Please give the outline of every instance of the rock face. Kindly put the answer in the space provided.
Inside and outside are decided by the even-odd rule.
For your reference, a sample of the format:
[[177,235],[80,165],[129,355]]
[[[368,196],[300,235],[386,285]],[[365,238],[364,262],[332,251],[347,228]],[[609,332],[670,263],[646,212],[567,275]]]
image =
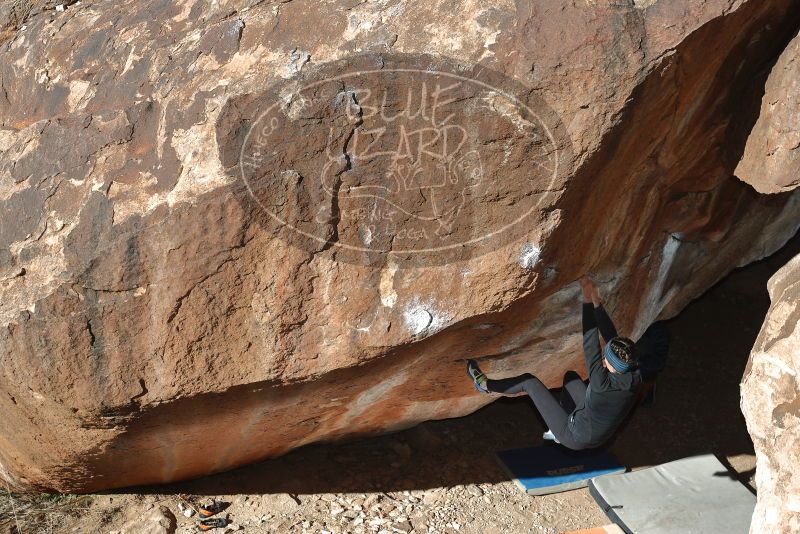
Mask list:
[[144,1],[129,5],[86,2],[32,16],[0,49],[0,464],[0,474],[13,488],[79,491],[170,481],[235,467],[312,442],[400,429],[424,420],[464,415],[491,400],[475,394],[463,371],[464,357],[478,357],[497,375],[531,371],[555,385],[568,368],[581,368],[576,278],[588,271],[599,281],[621,331],[636,337],[655,318],[671,316],[729,271],[776,250],[800,226],[799,193],[762,196],[732,176],[761,105],[765,77],[800,25],[797,0],[614,2],[341,1],[322,10],[311,0],[268,4],[245,0],[214,3]]
[[753,439],[757,458],[756,481],[758,492],[758,501],[750,532],[797,532],[800,528],[800,509],[796,503],[800,492],[800,478],[795,467],[800,460],[800,449],[797,445],[800,439],[800,350],[800,255],[796,257],[770,279],[769,288],[772,304],[751,355],[742,384],[742,409],[747,421],[748,429]]
[[[774,532],[796,532],[800,530],[800,481],[795,467],[800,459],[800,377],[800,270],[800,256],[797,256],[772,277],[768,285],[772,304],[751,354],[741,387],[742,407],[757,456],[756,482],[758,490],[758,502],[751,526],[751,533]],[[800,185],[800,112],[800,36],[795,36],[772,69],[767,82],[760,115],[748,139],[742,160],[736,170],[738,176],[764,193],[776,193],[790,190]]]
[[758,119],[748,139],[743,158],[736,170],[736,174],[762,193],[772,193],[789,191],[800,185],[800,100],[800,36],[795,36],[772,69],[766,84],[764,97]]

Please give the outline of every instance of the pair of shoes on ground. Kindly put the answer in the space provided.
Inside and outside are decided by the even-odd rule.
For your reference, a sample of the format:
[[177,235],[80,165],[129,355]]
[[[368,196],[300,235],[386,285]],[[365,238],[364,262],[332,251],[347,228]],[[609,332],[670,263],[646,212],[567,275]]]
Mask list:
[[226,518],[212,518],[212,516],[223,511],[228,507],[228,503],[213,500],[209,505],[202,505],[197,507],[198,514],[205,519],[200,520],[197,525],[197,528],[201,531],[206,531],[218,528],[222,528],[228,526],[231,522]]

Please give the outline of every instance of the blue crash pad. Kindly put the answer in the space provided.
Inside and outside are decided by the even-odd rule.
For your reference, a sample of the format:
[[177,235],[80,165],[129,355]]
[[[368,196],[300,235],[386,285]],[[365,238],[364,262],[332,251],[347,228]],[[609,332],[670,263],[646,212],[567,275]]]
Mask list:
[[625,472],[626,468],[620,464],[611,454],[602,450],[572,451],[563,447],[550,444],[495,452],[496,456],[500,464],[512,478],[515,484],[528,494],[541,495],[556,493],[586,487],[590,479],[600,476]]

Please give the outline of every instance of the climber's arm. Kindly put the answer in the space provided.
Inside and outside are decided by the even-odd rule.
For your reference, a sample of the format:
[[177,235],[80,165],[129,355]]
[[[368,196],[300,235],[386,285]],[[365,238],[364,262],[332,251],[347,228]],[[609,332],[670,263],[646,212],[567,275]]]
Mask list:
[[613,322],[609,316],[601,303],[594,303],[594,315],[603,339],[607,342],[618,336],[618,334]]
[[592,299],[591,289],[593,285],[589,279],[585,277],[581,279],[581,287],[583,295],[582,316],[583,342],[583,346],[585,361],[590,380],[590,384],[595,384],[597,388],[606,381],[608,372],[603,363],[599,338],[599,331],[595,315],[594,305]]
[[617,331],[610,317],[607,313],[602,304],[602,301],[599,290],[595,284],[590,279],[587,283],[592,302],[594,305],[594,309],[595,319],[603,339],[607,342],[618,335]]

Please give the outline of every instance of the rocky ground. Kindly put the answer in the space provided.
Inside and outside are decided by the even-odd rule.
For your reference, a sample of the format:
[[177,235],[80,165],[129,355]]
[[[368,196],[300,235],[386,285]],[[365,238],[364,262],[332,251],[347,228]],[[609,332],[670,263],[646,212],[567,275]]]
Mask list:
[[[33,523],[31,513],[22,517],[21,532],[140,533],[194,532],[195,519],[182,516],[178,506],[184,501],[207,502],[212,498],[231,503],[222,515],[233,522],[226,530],[257,533],[478,533],[556,532],[605,524],[607,520],[585,489],[542,497],[529,497],[517,489],[495,462],[491,451],[540,443],[544,428],[527,399],[503,399],[468,417],[427,423],[395,434],[347,443],[309,446],[280,458],[230,472],[180,484],[90,496],[89,500],[68,500],[57,507],[58,521],[44,513]],[[739,382],[769,301],[765,286],[767,278],[800,248],[800,239],[796,238],[782,252],[762,262],[738,270],[670,322],[674,338],[669,368],[661,376],[655,406],[639,408],[609,447],[624,464],[634,469],[700,453],[713,452],[726,460],[742,481],[752,487],[755,462],[752,445],[739,409]],[[208,439],[225,440],[225,428],[209,428]],[[3,532],[16,532],[12,519],[6,518]]]

